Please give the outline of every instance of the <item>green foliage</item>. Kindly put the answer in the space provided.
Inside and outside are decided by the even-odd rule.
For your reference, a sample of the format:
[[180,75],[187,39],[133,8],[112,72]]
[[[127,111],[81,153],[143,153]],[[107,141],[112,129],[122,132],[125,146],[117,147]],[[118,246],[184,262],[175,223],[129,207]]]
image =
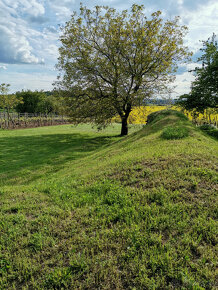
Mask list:
[[22,97],[19,97],[13,94],[8,94],[9,90],[10,84],[6,84],[4,83],[0,85],[0,108],[4,109],[9,113],[10,110],[15,108],[17,105],[22,103]]
[[17,112],[24,113],[41,113],[46,114],[53,113],[64,114],[66,111],[66,106],[63,101],[63,98],[59,97],[57,94],[49,92],[39,91],[34,91],[28,90],[26,91],[22,90],[22,91],[15,93],[18,98],[23,100],[21,104],[20,102],[16,107]]
[[49,113],[54,112],[54,107],[53,103],[52,98],[51,96],[47,96],[43,91],[32,91],[28,90],[26,91],[22,90],[24,91],[18,92],[16,93],[17,97],[22,99],[23,100],[22,104],[18,104],[16,108],[18,112],[23,113]]
[[203,41],[203,49],[202,47],[203,55],[197,60],[202,62],[202,68],[195,68],[194,73],[195,71],[196,78],[192,85],[191,91],[189,94],[185,94],[180,97],[177,103],[178,104],[187,110],[195,110],[198,112],[204,113],[205,109],[210,108],[218,108],[218,46],[215,34],[213,34],[212,38],[207,40],[208,41]]
[[176,126],[172,127],[170,126],[166,128],[165,128],[162,133],[161,136],[164,139],[170,140],[171,139],[181,139],[187,137],[189,134],[188,129],[186,127],[180,126]]
[[83,275],[83,273],[87,270],[87,266],[84,262],[82,263],[79,261],[73,261],[69,267],[59,268],[61,269],[55,269],[55,271],[53,273],[49,274],[45,281],[43,287],[44,285],[46,289],[64,289],[68,288],[71,283],[72,279],[72,276],[75,276],[75,279],[78,278]]
[[167,84],[173,79],[172,75],[177,67],[177,62],[188,58],[190,54],[183,45],[183,40],[188,28],[179,25],[179,17],[172,20],[163,21],[160,11],[154,12],[148,20],[144,13],[144,6],[134,4],[130,11],[126,10],[119,12],[112,8],[96,6],[93,12],[82,5],[79,17],[75,12],[70,21],[66,23],[60,38],[62,45],[59,51],[60,55],[58,66],[61,73],[56,84],[59,89],[72,99],[72,106],[71,115],[75,122],[94,122],[98,124],[105,125],[117,114],[121,117],[122,123],[121,135],[128,134],[127,120],[133,107],[141,105],[145,100],[156,93],[167,89]]
[[201,125],[199,128],[203,131],[207,133],[209,135],[216,138],[217,140],[218,138],[218,129],[213,127],[210,125],[204,124],[206,125]]

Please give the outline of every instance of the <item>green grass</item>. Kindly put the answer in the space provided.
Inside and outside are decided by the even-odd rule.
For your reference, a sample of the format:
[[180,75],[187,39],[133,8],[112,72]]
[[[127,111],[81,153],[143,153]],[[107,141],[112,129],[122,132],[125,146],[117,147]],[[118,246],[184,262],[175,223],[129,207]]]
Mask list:
[[[216,289],[217,243],[217,184],[218,178],[216,170],[217,158],[217,141],[213,138],[205,135],[184,118],[173,112],[159,114],[145,127],[137,131],[137,127],[131,128],[129,137],[117,137],[120,131],[119,126],[111,127],[104,131],[98,132],[87,125],[73,127],[69,125],[12,131],[0,131],[0,289],[192,289]],[[161,137],[164,127],[181,126],[189,131],[189,137],[177,140],[166,140]]]
[[206,125],[201,125],[199,128],[204,132],[209,135],[217,139],[218,139],[218,129],[211,126],[212,125],[204,124]]
[[175,139],[181,139],[187,137],[189,134],[188,129],[186,127],[182,126],[169,126],[165,128],[162,133],[161,136],[164,139],[168,139],[166,140]]

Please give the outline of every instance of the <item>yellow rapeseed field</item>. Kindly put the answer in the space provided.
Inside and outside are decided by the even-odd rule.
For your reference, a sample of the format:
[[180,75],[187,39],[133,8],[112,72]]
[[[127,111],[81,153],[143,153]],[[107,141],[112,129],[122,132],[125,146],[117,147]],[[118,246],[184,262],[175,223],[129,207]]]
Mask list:
[[[149,105],[151,106],[147,106],[135,107],[130,114],[128,121],[131,124],[145,124],[147,120],[147,117],[150,113],[155,112],[160,110],[171,109],[180,111],[182,110],[180,107],[174,106],[167,106],[153,105]],[[205,114],[198,114],[197,115],[195,111],[189,111],[183,110],[184,113],[190,120],[199,124],[210,123],[216,125],[214,126],[218,126],[218,111],[215,109],[209,109],[205,111]],[[121,120],[119,116],[115,116],[117,117],[113,118],[113,122],[120,122]]]

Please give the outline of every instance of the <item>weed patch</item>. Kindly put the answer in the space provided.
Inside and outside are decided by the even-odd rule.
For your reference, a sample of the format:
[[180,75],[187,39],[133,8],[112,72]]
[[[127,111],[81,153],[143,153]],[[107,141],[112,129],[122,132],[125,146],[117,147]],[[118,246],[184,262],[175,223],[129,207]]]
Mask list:
[[187,128],[180,126],[176,126],[174,127],[170,126],[166,128],[165,128],[162,133],[161,136],[162,138],[167,140],[176,139],[181,139],[187,137],[189,134],[189,132]]
[[209,125],[201,125],[199,128],[204,132],[209,135],[217,139],[218,139],[218,129],[213,127]]

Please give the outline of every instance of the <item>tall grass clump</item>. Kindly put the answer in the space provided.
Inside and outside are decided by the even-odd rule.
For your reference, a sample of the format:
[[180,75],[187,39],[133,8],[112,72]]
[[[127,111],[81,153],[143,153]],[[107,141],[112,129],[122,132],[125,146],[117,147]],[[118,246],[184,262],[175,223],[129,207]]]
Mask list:
[[164,139],[170,140],[173,139],[181,139],[187,137],[189,134],[188,129],[186,127],[180,126],[176,126],[174,127],[170,126],[166,128],[165,128],[162,133],[161,136]]
[[200,128],[202,131],[215,138],[218,139],[218,129],[215,128],[208,124],[203,124],[205,125],[201,125]]

